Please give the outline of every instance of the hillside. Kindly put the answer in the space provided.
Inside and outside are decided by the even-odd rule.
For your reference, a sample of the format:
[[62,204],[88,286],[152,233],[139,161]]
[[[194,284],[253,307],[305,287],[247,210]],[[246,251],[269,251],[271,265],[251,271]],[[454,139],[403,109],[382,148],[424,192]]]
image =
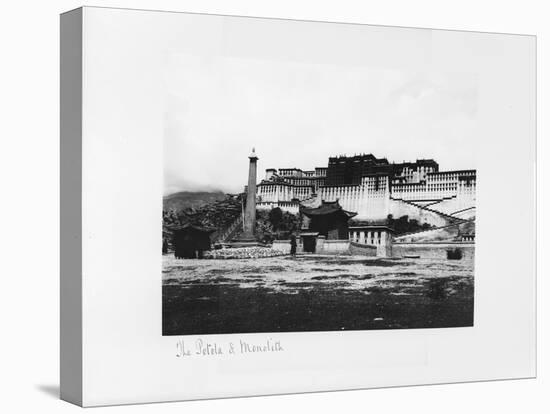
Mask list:
[[196,192],[182,191],[184,192],[179,192],[163,197],[163,210],[167,211],[170,210],[174,210],[178,211],[190,208],[196,209],[215,202],[217,201],[224,200],[227,196],[222,192]]
[[462,235],[475,235],[475,219],[472,220],[426,230],[407,234],[401,236],[397,236],[394,240],[397,242],[413,243],[432,242],[448,242],[459,241]]
[[[165,208],[163,212],[163,251],[167,251],[172,250],[173,234],[173,229],[183,225],[189,223],[217,230],[212,234],[211,239],[214,240],[221,234],[241,216],[243,203],[241,196],[223,195],[223,199],[216,200],[217,193],[206,193],[214,196],[212,202],[206,202],[205,199],[209,199],[209,196],[195,197],[179,196],[168,201],[180,200],[180,205],[184,208],[166,208],[166,197],[165,200]],[[203,204],[192,209],[188,209],[190,202],[203,202]]]

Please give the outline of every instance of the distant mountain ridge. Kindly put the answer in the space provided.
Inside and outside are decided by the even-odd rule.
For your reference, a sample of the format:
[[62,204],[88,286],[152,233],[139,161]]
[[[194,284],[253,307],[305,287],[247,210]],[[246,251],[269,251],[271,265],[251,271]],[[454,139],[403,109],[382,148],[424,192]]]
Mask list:
[[226,194],[220,191],[212,192],[199,192],[183,191],[168,195],[163,197],[163,210],[182,210],[190,208],[197,209],[207,204],[226,199]]

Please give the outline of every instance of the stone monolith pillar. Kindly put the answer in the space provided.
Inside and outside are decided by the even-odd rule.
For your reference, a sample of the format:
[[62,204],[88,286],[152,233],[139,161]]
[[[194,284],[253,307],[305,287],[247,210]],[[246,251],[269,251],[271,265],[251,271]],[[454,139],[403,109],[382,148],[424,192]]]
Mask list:
[[258,158],[256,155],[254,147],[249,157],[249,171],[245,212],[244,221],[244,231],[243,238],[250,239],[255,239],[256,214],[256,191],[257,169],[257,162]]

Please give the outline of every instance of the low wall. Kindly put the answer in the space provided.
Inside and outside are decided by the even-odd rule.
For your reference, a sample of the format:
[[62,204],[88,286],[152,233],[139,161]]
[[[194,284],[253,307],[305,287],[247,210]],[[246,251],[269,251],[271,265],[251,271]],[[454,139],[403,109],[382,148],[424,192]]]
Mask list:
[[285,253],[289,254],[291,249],[290,242],[290,240],[274,240],[272,244],[272,248],[282,251]]
[[462,260],[474,260],[475,256],[475,244],[470,242],[459,242],[453,243],[435,242],[429,243],[394,243],[392,247],[392,253],[393,257],[403,257],[407,255],[416,255],[421,257],[419,258],[440,259],[447,260],[447,250],[453,249],[460,249],[463,255]]
[[349,240],[324,240],[321,248],[315,253],[324,254],[349,254],[349,248],[350,244]]
[[[350,254],[350,244],[349,240],[326,240],[322,237],[317,239],[316,249],[315,254]],[[290,240],[274,240],[272,246],[275,249],[282,251],[286,253],[290,253],[291,248],[290,244]],[[303,253],[303,244],[298,241],[296,252],[299,253]],[[376,248],[373,249],[376,251]]]
[[377,250],[378,250],[377,246],[373,245],[369,245],[362,243],[350,242],[349,249],[351,255],[362,256],[377,256]]

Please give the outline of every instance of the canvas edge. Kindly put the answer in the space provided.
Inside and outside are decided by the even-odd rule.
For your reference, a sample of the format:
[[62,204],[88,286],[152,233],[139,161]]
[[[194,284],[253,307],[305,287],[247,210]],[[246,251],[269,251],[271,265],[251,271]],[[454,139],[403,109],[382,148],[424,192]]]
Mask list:
[[83,9],[79,8],[60,15],[60,399],[81,406],[83,402],[82,297],[82,71],[83,53],[82,49]]

